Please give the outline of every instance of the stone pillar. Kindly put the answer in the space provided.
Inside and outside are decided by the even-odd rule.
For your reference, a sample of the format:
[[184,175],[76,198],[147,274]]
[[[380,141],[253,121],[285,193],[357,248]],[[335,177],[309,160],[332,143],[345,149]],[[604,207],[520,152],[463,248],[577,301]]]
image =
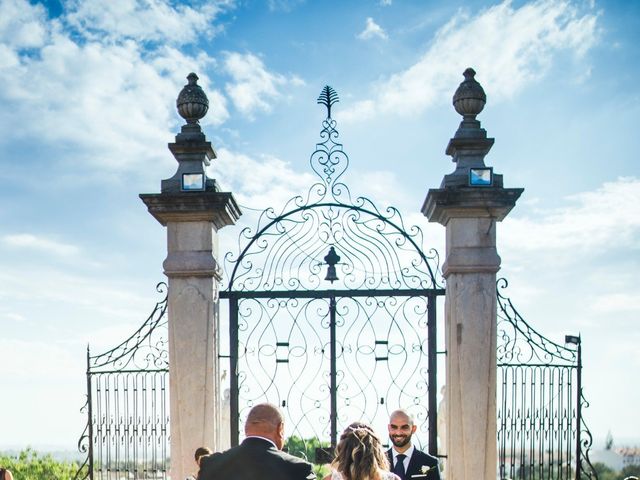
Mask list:
[[494,139],[488,137],[476,119],[486,102],[486,97],[481,85],[474,80],[475,71],[468,69],[464,73],[465,79],[458,88],[453,98],[454,107],[463,117],[460,127],[449,143],[446,152],[456,164],[455,172],[445,176],[439,189],[430,189],[422,208],[423,214],[432,222],[438,222],[446,227],[446,258],[442,268],[446,282],[445,319],[446,365],[446,478],[453,480],[495,480],[497,473],[496,372],[497,317],[496,292],[496,273],[501,266],[496,247],[496,222],[503,220],[515,204],[524,189],[503,187],[502,175],[494,174],[492,168],[485,165],[484,158],[493,145]]
[[193,455],[196,448],[204,445],[216,450],[220,444],[219,438],[222,394],[220,387],[219,350],[218,283],[220,279],[220,270],[217,260],[217,233],[220,228],[234,223],[239,217],[240,211],[231,193],[219,191],[215,180],[208,178],[204,169],[216,155],[201,130],[199,121],[208,111],[208,99],[197,83],[198,77],[193,73],[188,76],[189,83],[182,90],[177,101],[178,112],[187,122],[169,148],[179,164],[174,176],[161,182],[161,194],[140,194],[150,213],[167,229],[167,256],[163,264],[168,283],[169,374],[170,382],[170,478],[182,480],[195,469]]

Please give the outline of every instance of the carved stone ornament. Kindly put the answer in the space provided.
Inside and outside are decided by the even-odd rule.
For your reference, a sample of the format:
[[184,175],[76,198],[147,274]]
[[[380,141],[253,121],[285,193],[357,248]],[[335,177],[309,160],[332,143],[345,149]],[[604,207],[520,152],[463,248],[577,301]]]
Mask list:
[[208,110],[209,106],[208,98],[202,89],[197,83],[198,77],[195,73],[191,73],[187,76],[188,84],[183,87],[176,101],[176,104],[179,115],[186,120],[188,124],[197,124],[201,118],[205,116]]
[[453,97],[453,104],[455,109],[458,113],[466,118],[470,118],[474,119],[483,109],[486,103],[486,95],[481,85],[476,81],[474,77],[476,73],[472,68],[467,68],[463,74],[465,79],[458,87]]

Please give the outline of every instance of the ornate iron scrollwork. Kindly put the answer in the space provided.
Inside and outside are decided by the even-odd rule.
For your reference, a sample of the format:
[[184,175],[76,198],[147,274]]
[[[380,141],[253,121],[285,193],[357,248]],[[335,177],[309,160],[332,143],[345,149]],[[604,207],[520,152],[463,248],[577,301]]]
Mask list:
[[498,329],[497,361],[498,367],[498,381],[497,404],[499,473],[501,479],[517,479],[535,478],[539,479],[574,478],[579,468],[579,478],[598,478],[589,460],[589,451],[593,440],[582,416],[582,409],[588,406],[582,391],[579,337],[567,337],[578,342],[578,350],[554,342],[540,334],[523,319],[511,301],[503,292],[509,284],[504,278],[497,281]]
[[119,345],[108,351],[90,358],[89,368],[93,374],[105,369],[112,371],[133,370],[144,371],[151,369],[168,369],[168,354],[166,329],[167,319],[165,314],[167,306],[167,286],[163,281],[157,284],[156,289],[159,293],[164,294],[164,298],[158,302],[147,319],[137,331]]
[[[237,352],[232,349],[230,370],[239,372],[231,383],[232,415],[238,422],[254,402],[266,400],[286,405],[293,436],[335,441],[336,429],[356,418],[380,421],[400,405],[409,407],[421,423],[436,412],[435,388],[429,397],[429,385],[435,382],[435,365],[429,372],[428,349],[429,328],[435,329],[435,297],[444,294],[436,250],[423,251],[424,235],[418,226],[407,227],[399,211],[392,206],[381,210],[367,197],[353,197],[344,180],[349,164],[332,115],[332,108],[338,101],[337,93],[327,85],[317,100],[328,109],[319,138],[308,162],[318,178],[304,193],[288,200],[280,210],[268,208],[261,212],[256,227],[243,229],[239,237],[237,253],[229,252],[225,257],[226,284],[220,296],[233,302],[230,337],[237,336]],[[435,430],[435,422],[421,425],[420,442],[425,444],[429,427]]]
[[[580,471],[580,478],[588,480],[598,480],[598,475],[590,459],[590,452],[593,445],[593,438],[584,418],[584,410],[581,415],[579,429],[580,456],[578,460]],[[590,405],[581,389],[579,401],[583,410],[589,407]]]
[[74,480],[112,477],[109,475],[141,478],[148,473],[159,479],[166,479],[168,474],[169,415],[168,394],[168,367],[167,304],[167,285],[160,282],[155,289],[165,296],[155,306],[148,318],[136,332],[116,347],[93,357],[87,348],[87,401],[82,410],[87,414],[87,424],[78,443],[78,450],[87,457],[76,473]]
[[497,282],[498,320],[498,347],[497,356],[498,364],[531,364],[554,365],[561,364],[571,366],[576,364],[577,360],[576,351],[554,342],[540,334],[523,319],[509,298],[505,296],[503,292],[508,286],[508,281],[502,277]]
[[[72,480],[84,480],[90,477],[91,474],[90,469],[90,446],[91,442],[90,433],[90,417],[78,441],[77,446],[77,451],[85,456],[82,462],[79,466]],[[86,398],[85,403],[80,410],[81,413],[88,415],[89,405],[89,393],[84,397]]]
[[332,246],[342,259],[339,273],[345,287],[352,290],[363,289],[442,288],[444,282],[439,273],[439,255],[433,248],[426,255],[422,249],[424,239],[422,230],[416,226],[407,227],[399,211],[392,206],[381,211],[370,199],[363,197],[352,198],[349,188],[341,180],[349,165],[349,158],[338,139],[335,120],[330,117],[330,108],[337,100],[337,96],[331,87],[325,87],[318,102],[327,105],[328,116],[322,123],[321,138],[310,158],[310,165],[320,180],[309,188],[304,196],[294,196],[277,212],[272,208],[265,209],[260,215],[255,229],[247,227],[241,231],[238,243],[238,253],[229,252],[225,257],[225,271],[229,273],[226,290],[238,291],[319,290],[323,284],[320,265],[328,249]]

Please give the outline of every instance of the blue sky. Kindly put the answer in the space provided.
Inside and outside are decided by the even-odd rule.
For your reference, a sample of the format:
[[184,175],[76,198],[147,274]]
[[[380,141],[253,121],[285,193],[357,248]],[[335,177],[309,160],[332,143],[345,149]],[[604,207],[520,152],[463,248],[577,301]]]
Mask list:
[[[210,112],[201,123],[218,154],[209,172],[247,208],[278,206],[310,184],[309,155],[314,149],[324,112],[315,101],[325,83],[334,87],[341,98],[333,113],[350,159],[350,191],[401,209],[407,221],[425,229],[428,246],[444,251],[444,227],[428,224],[419,212],[427,191],[454,169],[444,151],[460,120],[450,101],[466,67],[473,66],[489,100],[479,119],[496,142],[486,161],[504,176],[505,186],[526,188],[514,211],[498,228],[498,247],[510,295],[522,315],[542,333],[561,343],[565,332],[583,335],[586,396],[592,404],[585,414],[597,441],[611,431],[616,443],[639,442],[640,301],[640,179],[638,161],[640,3],[621,1],[427,1],[377,0],[354,2],[269,1],[173,2],[164,0],[0,1],[0,392],[0,448],[29,446],[73,449],[83,426],[85,351],[88,342],[96,353],[114,345],[136,329],[157,301],[154,286],[162,277],[166,232],[148,213],[136,195],[159,191],[161,180],[174,174],[176,164],[166,146],[181,127],[174,103],[188,73],[195,70],[210,100]],[[231,250],[238,228],[221,231],[221,252]],[[241,221],[250,226],[255,217],[248,211]]]

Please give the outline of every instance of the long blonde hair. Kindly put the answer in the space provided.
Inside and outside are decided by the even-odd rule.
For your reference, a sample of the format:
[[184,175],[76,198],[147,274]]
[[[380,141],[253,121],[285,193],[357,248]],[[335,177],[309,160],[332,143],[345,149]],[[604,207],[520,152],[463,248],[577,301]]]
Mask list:
[[345,429],[336,448],[332,467],[341,473],[345,480],[368,480],[379,479],[379,470],[389,470],[389,462],[379,437],[369,425],[361,422],[354,422]]

